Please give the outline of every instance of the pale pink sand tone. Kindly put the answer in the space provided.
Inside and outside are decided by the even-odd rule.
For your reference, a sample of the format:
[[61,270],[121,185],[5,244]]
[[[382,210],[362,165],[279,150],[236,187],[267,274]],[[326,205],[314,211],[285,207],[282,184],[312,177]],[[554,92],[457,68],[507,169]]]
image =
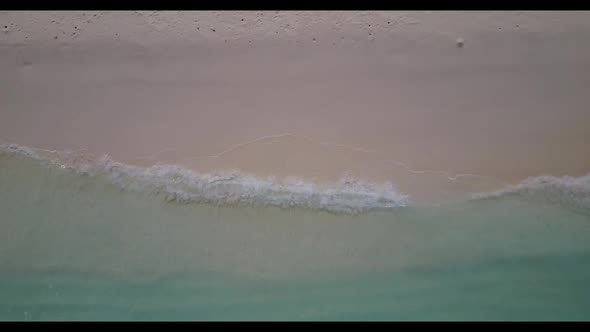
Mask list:
[[52,149],[84,148],[94,154],[108,153],[121,162],[144,165],[162,162],[181,164],[199,171],[237,169],[258,175],[297,176],[319,180],[337,180],[346,170],[365,179],[394,182],[400,190],[423,198],[461,192],[493,189],[537,174],[582,175],[590,171],[590,109],[590,12],[253,12],[0,12],[0,47],[0,140]]

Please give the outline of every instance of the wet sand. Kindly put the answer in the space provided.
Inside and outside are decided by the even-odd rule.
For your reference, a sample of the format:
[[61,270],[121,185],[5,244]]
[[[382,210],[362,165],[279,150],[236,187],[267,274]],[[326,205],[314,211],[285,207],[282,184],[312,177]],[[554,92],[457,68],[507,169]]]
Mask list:
[[284,12],[63,12],[0,12],[0,72],[0,140],[47,149],[86,149],[93,154],[110,154],[114,159],[134,164],[177,163],[201,171],[236,169],[262,176],[294,176],[332,182],[347,172],[367,180],[392,181],[402,191],[419,198],[445,197],[453,193],[493,189],[533,176],[545,174],[578,176],[589,172],[590,77],[586,72],[590,66],[590,14],[585,12]]

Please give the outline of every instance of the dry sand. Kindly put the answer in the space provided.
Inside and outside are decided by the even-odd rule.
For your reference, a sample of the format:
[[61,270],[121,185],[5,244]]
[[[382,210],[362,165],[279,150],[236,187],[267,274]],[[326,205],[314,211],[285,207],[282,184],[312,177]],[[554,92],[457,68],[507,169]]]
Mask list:
[[[258,175],[297,176],[318,180],[335,180],[347,171],[366,179],[394,182],[402,191],[424,199],[457,191],[489,190],[534,175],[584,175],[590,170],[590,109],[590,12],[0,12],[0,140],[49,149],[84,148],[95,154],[109,153],[114,159],[136,164],[177,163],[202,171],[237,169]],[[447,179],[463,173],[481,175],[487,178],[460,177],[455,181]]]

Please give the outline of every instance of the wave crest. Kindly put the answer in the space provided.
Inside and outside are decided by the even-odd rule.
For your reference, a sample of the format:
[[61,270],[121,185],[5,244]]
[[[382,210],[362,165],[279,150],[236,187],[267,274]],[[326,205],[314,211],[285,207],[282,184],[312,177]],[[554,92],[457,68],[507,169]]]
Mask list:
[[528,178],[516,185],[512,185],[500,190],[492,192],[472,194],[472,198],[477,200],[497,198],[508,196],[517,196],[526,197],[547,202],[562,204],[584,209],[590,209],[590,174],[584,176],[578,177],[567,176],[559,177],[547,175]]
[[189,203],[205,203],[217,205],[230,205],[271,206],[285,208],[302,208],[336,213],[357,214],[376,209],[396,208],[406,206],[408,202],[408,196],[397,192],[391,183],[378,184],[360,181],[349,176],[344,176],[340,182],[329,185],[321,185],[294,177],[281,180],[270,177],[264,179],[234,171],[209,174],[198,173],[189,169],[173,165],[156,165],[148,167],[135,166],[115,161],[108,156],[96,159],[74,152],[39,150],[11,144],[0,146],[0,151],[11,153],[46,162],[64,169],[73,171],[79,174],[104,177],[110,182],[124,190],[159,195],[163,195],[168,202]]

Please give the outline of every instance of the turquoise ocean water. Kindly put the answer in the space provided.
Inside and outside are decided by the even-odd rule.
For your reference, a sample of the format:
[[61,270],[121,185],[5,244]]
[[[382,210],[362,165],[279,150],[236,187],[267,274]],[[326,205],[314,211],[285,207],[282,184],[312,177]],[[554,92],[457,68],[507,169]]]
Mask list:
[[[590,318],[590,180],[586,178],[548,178],[529,181],[513,190],[475,199],[470,198],[436,206],[414,206],[399,195],[327,191],[310,195],[308,191],[288,194],[266,187],[245,193],[243,184],[221,187],[178,188],[178,181],[187,180],[178,174],[154,184],[145,173],[133,177],[126,173],[74,171],[65,165],[45,162],[18,149],[3,147],[0,156],[0,320],[586,320]],[[335,208],[341,204],[354,207],[353,211]],[[235,197],[231,191],[243,191]]]

